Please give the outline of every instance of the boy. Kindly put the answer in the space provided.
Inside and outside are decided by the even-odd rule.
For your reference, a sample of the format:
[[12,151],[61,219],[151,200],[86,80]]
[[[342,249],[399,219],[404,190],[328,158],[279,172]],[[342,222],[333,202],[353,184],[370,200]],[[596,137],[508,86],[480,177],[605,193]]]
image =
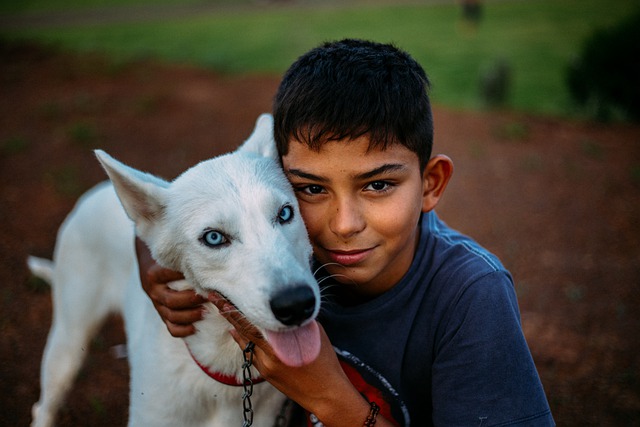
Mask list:
[[[327,426],[385,425],[493,425],[544,426],[555,425],[522,332],[512,278],[496,257],[439,221],[434,211],[454,170],[451,160],[441,155],[431,156],[433,129],[427,77],[422,67],[406,53],[392,46],[359,40],[346,40],[322,45],[299,58],[286,73],[274,101],[274,134],[285,172],[295,190],[313,247],[324,302],[319,318],[323,338],[320,356],[311,364],[295,369],[282,365],[261,336],[221,297],[212,298],[219,311],[236,327],[231,333],[242,349],[250,340],[256,344],[254,364],[262,376]],[[148,255],[139,243],[143,285],[174,337],[193,333],[192,323],[200,318],[201,299],[190,292],[172,292],[163,284],[181,275],[154,266],[145,274]]]

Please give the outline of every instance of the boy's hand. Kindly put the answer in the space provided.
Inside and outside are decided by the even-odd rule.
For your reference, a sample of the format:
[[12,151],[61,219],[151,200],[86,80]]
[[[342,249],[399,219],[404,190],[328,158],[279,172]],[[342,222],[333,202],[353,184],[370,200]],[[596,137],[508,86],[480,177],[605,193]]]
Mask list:
[[[219,311],[234,327],[230,332],[234,339],[243,350],[251,340],[255,345],[253,365],[265,379],[287,396],[311,413],[315,414],[325,426],[345,426],[362,425],[369,412],[370,406],[350,382],[339,363],[337,356],[323,328],[319,325],[321,337],[321,350],[317,358],[309,364],[299,367],[287,366],[280,361],[262,334],[228,300],[216,293],[211,293],[209,299]],[[379,415],[376,426],[386,427],[392,424]]]
[[191,290],[175,291],[169,288],[167,283],[184,279],[182,273],[167,269],[160,266],[153,259],[147,247],[137,236],[135,242],[136,254],[138,261],[140,278],[143,289],[148,295],[171,335],[175,337],[184,337],[195,333],[194,322],[202,319],[203,315],[202,305],[206,300]]

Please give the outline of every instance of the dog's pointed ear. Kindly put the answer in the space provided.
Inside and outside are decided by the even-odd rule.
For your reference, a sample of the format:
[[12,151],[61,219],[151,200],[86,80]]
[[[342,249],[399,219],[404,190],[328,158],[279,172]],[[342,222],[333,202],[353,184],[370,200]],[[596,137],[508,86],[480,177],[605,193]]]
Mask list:
[[136,231],[141,238],[146,241],[151,227],[163,216],[166,194],[169,183],[150,174],[136,170],[118,161],[102,150],[95,150],[95,154],[112,182],[119,198],[129,218],[133,220],[136,225]]
[[259,116],[256,122],[255,127],[250,137],[239,147],[239,151],[243,151],[252,152],[268,158],[278,159],[278,154],[273,134],[273,118],[271,114],[266,114],[266,113]]

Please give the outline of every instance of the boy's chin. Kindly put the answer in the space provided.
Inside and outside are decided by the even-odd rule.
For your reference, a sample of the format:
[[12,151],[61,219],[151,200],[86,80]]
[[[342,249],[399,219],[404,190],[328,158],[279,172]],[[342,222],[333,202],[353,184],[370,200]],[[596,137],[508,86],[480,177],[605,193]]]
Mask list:
[[345,290],[349,289],[353,292],[358,293],[366,293],[367,285],[369,281],[367,273],[363,267],[350,267],[333,264],[324,268],[331,278],[331,279],[342,287],[346,288]]

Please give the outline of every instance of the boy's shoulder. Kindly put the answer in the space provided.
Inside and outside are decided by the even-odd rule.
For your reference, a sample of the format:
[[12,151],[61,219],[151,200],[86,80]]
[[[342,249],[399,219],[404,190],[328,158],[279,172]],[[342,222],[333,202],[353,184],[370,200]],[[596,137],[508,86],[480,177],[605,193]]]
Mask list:
[[421,240],[412,266],[409,273],[410,279],[419,289],[413,292],[424,293],[423,298],[431,302],[438,300],[447,305],[464,293],[471,292],[477,296],[495,293],[513,295],[514,284],[511,276],[497,256],[486,249],[471,238],[449,227],[432,211],[423,215],[421,226]]
[[418,256],[431,258],[431,263],[442,264],[458,268],[472,268],[486,273],[490,272],[507,271],[498,257],[483,247],[470,237],[453,229],[446,224],[432,211],[424,215],[421,224],[421,242],[422,254],[416,254]]

